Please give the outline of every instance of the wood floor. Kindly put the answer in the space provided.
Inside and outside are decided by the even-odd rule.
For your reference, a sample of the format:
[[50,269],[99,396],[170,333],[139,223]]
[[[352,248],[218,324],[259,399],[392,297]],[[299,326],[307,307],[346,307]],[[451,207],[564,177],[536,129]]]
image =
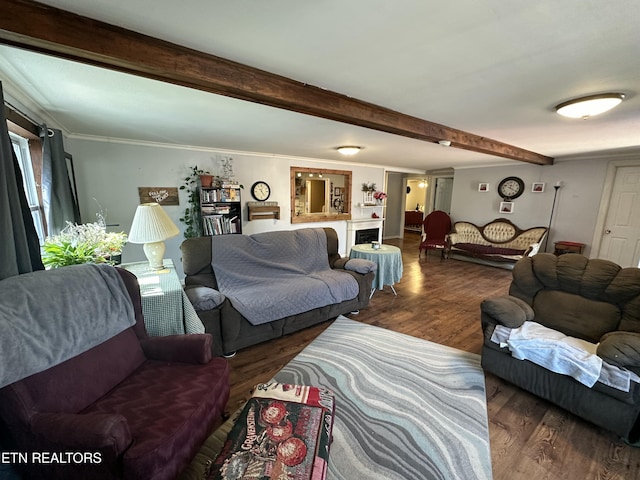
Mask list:
[[[494,480],[590,479],[623,480],[640,479],[640,448],[629,447],[612,434],[588,423],[491,375],[486,373],[486,391]],[[417,258],[418,234],[406,231],[404,240],[390,240],[385,242],[401,247],[403,254],[404,272],[401,282],[395,286],[398,295],[394,296],[389,288],[376,292],[367,308],[350,318],[470,352],[480,353],[482,342],[478,305],[486,297],[506,294],[511,277],[511,271],[457,260],[441,260],[437,252]],[[231,395],[228,410],[233,411],[245,401],[254,385],[268,380],[332,322],[324,323],[288,336],[243,350],[231,359]]]

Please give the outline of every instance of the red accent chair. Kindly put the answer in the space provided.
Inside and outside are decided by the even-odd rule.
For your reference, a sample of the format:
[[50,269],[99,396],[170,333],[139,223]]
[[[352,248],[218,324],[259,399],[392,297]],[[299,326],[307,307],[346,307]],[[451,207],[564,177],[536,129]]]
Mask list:
[[449,216],[445,211],[435,210],[427,215],[424,219],[423,224],[423,231],[422,240],[419,246],[419,256],[423,250],[440,250],[443,258],[445,257],[446,246],[446,236],[451,230],[451,220]]
[[[144,326],[139,289],[136,277],[124,270],[117,269],[134,306],[135,324],[118,334],[70,359],[10,384],[0,389],[0,449],[26,453],[29,459],[28,464],[19,462],[13,466],[24,479],[145,479],[164,480],[175,479],[192,460],[213,428],[219,423],[229,397],[229,365],[224,358],[211,358],[211,334],[202,334],[149,337]],[[43,452],[49,461],[30,461]],[[80,286],[75,285],[78,295],[82,295]]]

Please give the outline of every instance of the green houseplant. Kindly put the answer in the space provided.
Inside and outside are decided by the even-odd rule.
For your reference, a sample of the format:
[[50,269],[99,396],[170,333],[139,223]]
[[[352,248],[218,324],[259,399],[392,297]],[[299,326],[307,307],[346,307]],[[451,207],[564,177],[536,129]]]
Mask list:
[[[200,208],[198,184],[201,175],[211,175],[209,171],[200,169],[196,166],[192,166],[189,171],[189,175],[184,178],[182,185],[178,188],[187,192],[187,206],[179,220],[185,224],[184,237],[187,238],[202,236],[202,221]],[[213,177],[212,181],[217,182],[217,177]]]
[[127,235],[123,232],[107,232],[104,217],[98,213],[98,221],[93,223],[79,224],[68,222],[66,227],[57,235],[46,238],[42,248],[42,261],[46,268],[57,268],[70,265],[90,263],[103,263],[116,264],[116,258],[121,255],[123,246],[127,243]]

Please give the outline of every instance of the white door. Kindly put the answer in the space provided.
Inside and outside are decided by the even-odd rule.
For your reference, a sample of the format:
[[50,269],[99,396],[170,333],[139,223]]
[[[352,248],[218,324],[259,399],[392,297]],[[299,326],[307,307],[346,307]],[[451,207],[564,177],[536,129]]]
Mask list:
[[618,167],[616,174],[609,209],[606,216],[603,235],[599,254],[599,258],[607,259],[625,267],[640,267],[640,165],[632,167]]
[[453,178],[447,177],[440,177],[436,179],[436,188],[435,195],[434,210],[441,210],[449,214],[451,209],[451,202],[453,183]]

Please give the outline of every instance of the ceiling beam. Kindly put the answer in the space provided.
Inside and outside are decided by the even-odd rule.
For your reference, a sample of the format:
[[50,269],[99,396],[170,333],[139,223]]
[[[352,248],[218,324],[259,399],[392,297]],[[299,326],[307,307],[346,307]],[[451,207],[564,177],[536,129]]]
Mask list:
[[68,59],[226,96],[429,142],[449,140],[453,147],[540,165],[553,165],[553,158],[495,140],[428,121],[245,65],[148,36],[129,30],[28,0],[0,0],[0,42],[10,45]]

